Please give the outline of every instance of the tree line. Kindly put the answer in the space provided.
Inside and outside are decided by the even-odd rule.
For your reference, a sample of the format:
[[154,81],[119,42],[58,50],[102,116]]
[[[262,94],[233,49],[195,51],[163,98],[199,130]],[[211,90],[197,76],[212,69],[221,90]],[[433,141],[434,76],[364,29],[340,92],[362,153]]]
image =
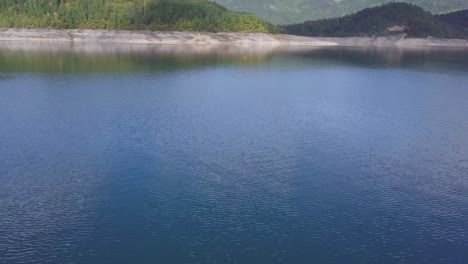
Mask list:
[[468,38],[467,32],[445,22],[428,12],[417,6],[405,3],[390,3],[378,7],[368,8],[353,14],[338,18],[313,21],[307,21],[303,23],[283,26],[286,31],[291,34],[310,36],[337,37],[344,37],[361,36],[366,37],[381,36],[385,36],[397,34],[405,34],[409,37],[416,37],[423,38],[427,37],[448,38]]
[[263,20],[251,14],[231,11],[218,4],[204,0],[0,0],[0,27],[7,28],[47,28],[70,29],[131,29],[168,30],[186,30],[220,32],[225,31],[272,32],[277,29]]

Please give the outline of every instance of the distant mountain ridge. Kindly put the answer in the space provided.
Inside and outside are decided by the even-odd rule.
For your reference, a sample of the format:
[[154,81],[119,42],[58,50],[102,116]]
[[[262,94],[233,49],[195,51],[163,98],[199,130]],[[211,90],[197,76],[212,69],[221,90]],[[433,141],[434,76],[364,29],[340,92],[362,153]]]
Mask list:
[[[288,24],[321,19],[338,17],[356,12],[365,8],[378,6],[386,3],[395,2],[394,0],[211,0],[237,11],[244,11],[253,13],[275,24]],[[446,13],[464,9],[468,9],[468,0],[401,0],[398,2],[405,2],[417,5],[434,14]]]
[[[405,3],[391,3],[380,6],[365,9],[353,14],[338,18],[312,21],[284,26],[287,33],[291,34],[307,36],[332,37],[368,37],[397,35],[411,37],[424,38],[428,37],[445,38],[468,38],[468,31],[464,30],[462,26],[456,26],[456,21],[464,19],[465,12],[449,14],[442,16],[435,16],[420,7]],[[452,21],[452,24],[445,21]]]
[[458,11],[445,14],[437,15],[436,17],[441,20],[453,26],[467,30],[468,30],[468,10],[460,10],[462,11]]

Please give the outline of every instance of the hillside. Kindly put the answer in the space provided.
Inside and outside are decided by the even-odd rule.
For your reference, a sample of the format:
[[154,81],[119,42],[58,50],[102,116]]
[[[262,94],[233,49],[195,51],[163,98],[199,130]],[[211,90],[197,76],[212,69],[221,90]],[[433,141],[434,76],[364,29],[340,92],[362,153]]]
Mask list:
[[369,37],[405,34],[409,37],[414,37],[423,38],[427,37],[448,38],[463,38],[467,35],[462,31],[438,19],[428,12],[417,6],[404,3],[392,3],[381,6],[365,9],[354,14],[334,19],[328,19],[313,21],[309,21],[299,24],[288,25],[283,28],[290,34],[310,36],[344,37],[355,36],[364,36]]
[[[302,22],[304,21],[338,17],[356,12],[365,8],[373,7],[392,2],[396,0],[217,0],[215,1],[233,10],[251,12],[275,24],[286,24]],[[402,2],[408,2],[420,6],[434,14],[445,13],[462,9],[468,9],[468,0],[399,0]]]
[[33,0],[0,0],[0,28],[20,27],[25,28],[59,28],[114,29],[132,29],[209,31],[213,32],[226,31],[269,32],[274,31],[274,27],[263,20],[251,14],[230,11],[221,5],[204,0]]
[[457,27],[467,30],[468,30],[468,10],[460,10],[462,11],[458,11],[440,15],[437,15],[436,18],[445,22],[446,23],[451,25]]

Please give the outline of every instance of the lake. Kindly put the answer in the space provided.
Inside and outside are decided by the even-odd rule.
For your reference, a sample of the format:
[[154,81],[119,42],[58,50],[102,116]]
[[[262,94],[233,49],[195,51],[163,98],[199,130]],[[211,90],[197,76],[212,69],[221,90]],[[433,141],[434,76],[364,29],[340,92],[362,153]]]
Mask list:
[[431,50],[319,49],[288,51],[195,47],[87,47],[39,49],[14,46],[0,50],[0,263],[369,263],[432,263],[467,264],[468,255],[468,50]]

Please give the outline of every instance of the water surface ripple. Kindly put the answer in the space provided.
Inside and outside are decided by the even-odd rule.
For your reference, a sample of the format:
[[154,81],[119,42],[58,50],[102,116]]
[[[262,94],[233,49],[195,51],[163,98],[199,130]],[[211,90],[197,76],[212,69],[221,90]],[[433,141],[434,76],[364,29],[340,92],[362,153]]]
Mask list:
[[380,53],[376,51],[329,50],[291,53],[213,55],[114,53],[92,55],[60,51],[51,53],[0,50],[0,224],[0,263],[397,263],[433,263],[466,264],[468,259],[468,91],[468,59],[466,51]]

